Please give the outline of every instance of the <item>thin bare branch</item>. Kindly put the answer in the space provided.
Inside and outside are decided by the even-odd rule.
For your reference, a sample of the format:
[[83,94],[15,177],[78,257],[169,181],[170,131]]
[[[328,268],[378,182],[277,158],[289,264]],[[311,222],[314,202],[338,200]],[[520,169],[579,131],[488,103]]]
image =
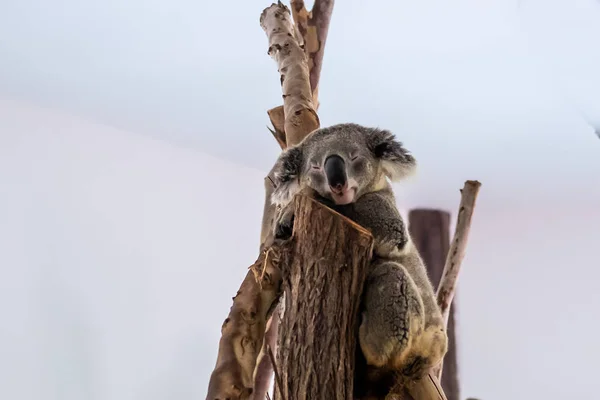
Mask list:
[[454,235],[446,261],[443,274],[437,290],[437,301],[440,306],[444,320],[447,323],[450,305],[454,297],[457,282],[462,261],[465,255],[471,225],[471,221],[477,197],[481,184],[480,182],[471,180],[465,182],[464,188],[461,191],[461,198]]
[[[454,236],[447,256],[443,274],[437,290],[437,301],[440,307],[445,324],[447,325],[450,311],[450,306],[454,297],[461,266],[465,254],[471,225],[471,221],[481,183],[477,181],[465,181],[464,187],[461,191],[461,200],[458,213]],[[433,374],[440,380],[443,369],[443,362],[433,369]]]
[[310,73],[310,82],[315,109],[318,109],[319,104],[318,97],[320,77],[324,55],[324,51],[334,4],[334,0],[316,0],[311,11],[307,11],[303,0],[291,0],[291,4],[293,17],[304,44],[304,50],[307,56]]
[[299,43],[304,49],[306,52],[305,42],[306,44],[305,38],[307,34],[308,28],[308,21],[310,17],[310,14],[306,8],[303,0],[291,0],[290,3],[291,4],[293,21],[294,21],[297,33],[297,39]]
[[273,367],[276,379],[275,389],[277,390],[277,388],[282,399],[286,399],[282,391],[283,386],[280,373],[279,373],[275,359],[275,357],[271,348],[268,344],[267,346],[267,350],[271,363],[272,367]]
[[269,387],[271,382],[271,377],[273,369],[273,364],[268,353],[269,350],[276,352],[277,350],[277,340],[279,321],[280,306],[278,305],[274,309],[267,323],[262,348],[257,360],[254,378],[254,391],[253,398],[257,400],[264,398],[264,394],[268,394]]

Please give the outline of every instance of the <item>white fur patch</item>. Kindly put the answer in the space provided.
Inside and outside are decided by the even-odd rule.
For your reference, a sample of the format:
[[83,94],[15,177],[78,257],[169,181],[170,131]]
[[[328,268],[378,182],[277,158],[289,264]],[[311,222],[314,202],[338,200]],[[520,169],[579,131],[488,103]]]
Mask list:
[[394,161],[382,160],[381,164],[384,172],[392,182],[396,182],[415,173],[416,171],[416,165],[414,164],[398,163],[400,162]]
[[271,197],[271,201],[274,205],[279,206],[283,206],[287,205],[300,190],[300,186],[297,180],[293,180],[293,181],[282,183],[276,188]]

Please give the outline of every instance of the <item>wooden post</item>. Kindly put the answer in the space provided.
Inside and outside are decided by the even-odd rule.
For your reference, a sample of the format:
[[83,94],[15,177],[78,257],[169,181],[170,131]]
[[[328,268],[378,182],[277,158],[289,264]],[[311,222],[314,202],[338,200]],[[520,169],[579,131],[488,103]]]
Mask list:
[[275,390],[275,400],[306,400],[317,399],[340,400],[353,400],[353,385],[358,325],[358,312],[363,286],[372,257],[373,237],[366,229],[307,196],[298,196],[295,200],[295,218],[292,242],[282,253],[281,263],[285,298],[285,311],[279,335],[278,365],[282,387]]
[[[442,276],[450,245],[450,214],[444,211],[431,209],[414,209],[409,212],[409,232],[422,257],[434,287],[438,287]],[[458,374],[455,325],[454,320],[454,312],[456,305],[452,303],[447,326],[448,340],[448,350],[443,360],[444,370],[441,379],[441,384],[448,400],[460,400],[459,393],[460,392]]]

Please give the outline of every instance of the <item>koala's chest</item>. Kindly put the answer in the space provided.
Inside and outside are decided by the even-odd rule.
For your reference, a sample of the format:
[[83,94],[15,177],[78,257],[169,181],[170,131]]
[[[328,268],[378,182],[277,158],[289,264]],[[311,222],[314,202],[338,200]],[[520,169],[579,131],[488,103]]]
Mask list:
[[355,202],[347,205],[328,205],[332,209],[356,223],[371,231],[375,226],[381,224],[376,220],[381,220],[385,216],[379,216],[376,209],[369,210],[365,210],[364,207],[358,207]]
[[357,219],[360,219],[360,216],[357,209],[356,208],[354,203],[346,205],[336,205],[330,202],[327,202],[330,204],[325,204],[330,208],[353,221],[358,223]]
[[323,203],[330,208],[351,220],[356,223],[371,231],[373,226],[375,210],[371,210],[371,212],[365,212],[365,210],[360,207],[357,207],[356,203],[352,203],[347,205],[337,205],[330,201],[326,201]]

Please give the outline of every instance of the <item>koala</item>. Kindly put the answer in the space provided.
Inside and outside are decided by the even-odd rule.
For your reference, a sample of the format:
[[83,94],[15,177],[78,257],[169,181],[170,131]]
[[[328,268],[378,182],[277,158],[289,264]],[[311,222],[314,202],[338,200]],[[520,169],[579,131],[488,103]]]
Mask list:
[[447,336],[441,313],[436,301],[433,288],[419,253],[412,241],[396,205],[395,197],[390,184],[412,174],[416,167],[416,160],[389,131],[348,123],[315,130],[299,144],[286,150],[280,155],[274,167],[275,189],[270,200],[280,209],[273,229],[276,240],[284,240],[291,237],[293,226],[293,197],[300,192],[309,193],[319,201],[369,230],[374,238],[373,258],[365,284],[359,332],[359,344],[368,365],[396,372],[416,379],[441,361],[447,350]]

